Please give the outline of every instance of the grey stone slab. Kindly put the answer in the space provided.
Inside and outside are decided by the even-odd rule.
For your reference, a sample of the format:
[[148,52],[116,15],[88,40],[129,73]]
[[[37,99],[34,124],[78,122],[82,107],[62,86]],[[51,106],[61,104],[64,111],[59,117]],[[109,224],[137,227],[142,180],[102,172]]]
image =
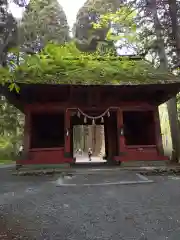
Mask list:
[[62,186],[66,185],[71,186],[76,186],[80,185],[89,186],[93,185],[95,186],[99,185],[103,186],[107,185],[130,184],[147,183],[149,183],[153,182],[146,177],[136,173],[135,172],[121,171],[122,172],[104,173],[96,172],[96,173],[76,175],[66,176],[58,178],[56,182],[57,186]]

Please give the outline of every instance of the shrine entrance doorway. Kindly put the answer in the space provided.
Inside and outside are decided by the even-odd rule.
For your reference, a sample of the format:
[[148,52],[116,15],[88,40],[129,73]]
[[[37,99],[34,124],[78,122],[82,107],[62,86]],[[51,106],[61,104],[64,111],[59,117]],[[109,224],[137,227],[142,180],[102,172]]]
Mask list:
[[[76,163],[81,162],[88,162],[88,149],[91,148],[93,154],[92,159],[92,163],[95,162],[103,163],[110,162],[114,162],[114,157],[118,155],[118,142],[117,119],[117,111],[108,111],[104,114],[102,114],[102,111],[94,111],[86,111],[82,112],[82,110],[78,115],[77,111],[71,113],[70,126],[71,143],[70,144],[71,153]],[[102,117],[96,117],[102,115]]]
[[[90,162],[92,163],[97,162],[101,163],[106,162],[105,157],[105,138],[104,125],[98,125],[94,124],[92,125],[74,125],[73,130],[73,156],[76,160],[76,163],[80,162],[81,163]],[[89,161],[88,153],[89,147],[92,151],[92,154],[91,161]]]

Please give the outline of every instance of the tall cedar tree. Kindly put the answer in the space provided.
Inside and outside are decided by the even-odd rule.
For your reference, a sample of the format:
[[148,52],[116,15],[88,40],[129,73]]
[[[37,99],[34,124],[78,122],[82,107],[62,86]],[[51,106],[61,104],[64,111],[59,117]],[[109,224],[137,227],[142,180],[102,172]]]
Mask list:
[[53,41],[62,44],[69,40],[69,29],[65,13],[60,5],[57,0],[31,0],[23,17],[19,27],[20,40],[21,40],[20,44],[31,48],[34,52],[44,47],[49,41]]

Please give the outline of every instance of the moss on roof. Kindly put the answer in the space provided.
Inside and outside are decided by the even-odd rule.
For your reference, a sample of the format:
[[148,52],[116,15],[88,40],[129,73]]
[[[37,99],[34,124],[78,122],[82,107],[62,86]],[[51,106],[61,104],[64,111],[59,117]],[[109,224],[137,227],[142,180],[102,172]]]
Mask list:
[[44,50],[40,53],[35,55],[26,57],[24,62],[11,73],[6,70],[8,69],[1,68],[0,70],[1,82],[8,82],[31,83],[68,84],[97,85],[114,84],[136,84],[157,83],[173,81],[177,81],[178,79],[168,72],[163,72],[155,68],[149,63],[136,57],[111,57],[107,55],[102,57],[97,54],[88,54],[80,52],[76,49],[75,45],[70,43],[65,45],[48,44]]

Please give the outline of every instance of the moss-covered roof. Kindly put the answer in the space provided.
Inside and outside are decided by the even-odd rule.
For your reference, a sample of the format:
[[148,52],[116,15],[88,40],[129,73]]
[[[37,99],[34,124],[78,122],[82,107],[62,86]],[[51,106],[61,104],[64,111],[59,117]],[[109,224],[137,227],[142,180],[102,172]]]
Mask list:
[[7,72],[7,70],[2,68],[0,70],[1,82],[10,82],[28,83],[63,84],[102,85],[110,84],[108,85],[131,84],[139,84],[154,83],[175,82],[179,80],[170,73],[156,69],[149,63],[137,57],[111,57],[107,55],[102,57],[97,54],[88,54],[79,52],[72,43],[64,46],[49,44],[41,53],[31,56],[26,57],[24,62],[12,72]]

